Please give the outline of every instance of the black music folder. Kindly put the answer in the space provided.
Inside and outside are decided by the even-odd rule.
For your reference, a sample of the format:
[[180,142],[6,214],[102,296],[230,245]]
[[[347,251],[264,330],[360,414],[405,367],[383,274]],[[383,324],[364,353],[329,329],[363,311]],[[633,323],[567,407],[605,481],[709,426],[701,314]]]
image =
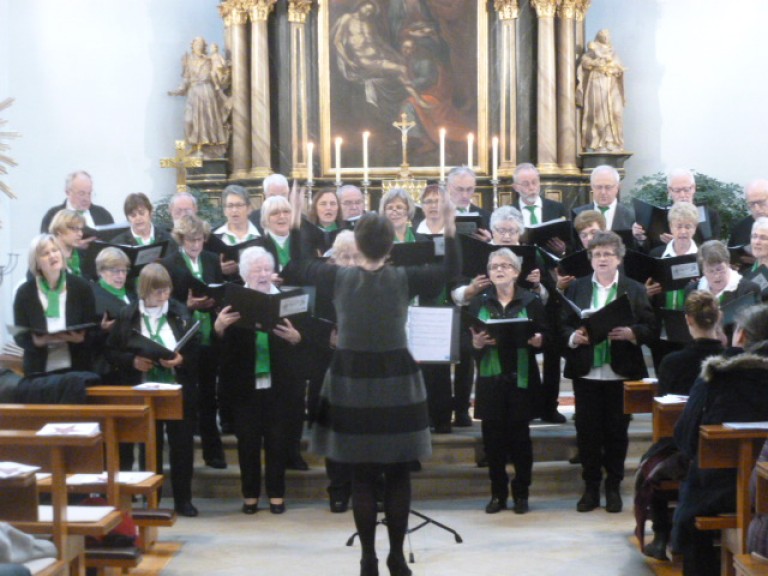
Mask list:
[[662,338],[670,342],[685,343],[692,341],[693,339],[688,328],[684,310],[676,310],[665,308],[660,308],[660,314],[663,329]]
[[571,221],[562,218],[526,227],[523,235],[523,239],[526,244],[534,244],[539,246],[543,246],[550,240],[554,238],[558,238],[567,244],[571,240],[573,232]]
[[94,260],[100,251],[107,247],[114,247],[119,249],[124,252],[130,261],[131,272],[135,273],[145,265],[156,261],[165,256],[169,242],[166,240],[152,244],[138,246],[118,244],[96,240],[89,247],[86,257]]
[[478,229],[482,228],[482,216],[477,212],[466,212],[464,213],[457,213],[455,219],[456,233],[462,235],[473,235]]
[[636,251],[628,250],[623,261],[625,275],[644,284],[649,277],[660,284],[664,291],[676,290],[683,288],[701,275],[698,264],[696,254],[690,254],[666,258],[656,258]]
[[740,266],[744,265],[745,261],[754,262],[754,257],[750,244],[746,244],[744,245],[728,246],[728,250],[730,255],[730,263],[733,265]]
[[182,337],[177,342],[174,348],[171,349],[145,336],[138,330],[134,329],[131,334],[128,341],[127,348],[132,351],[137,355],[156,361],[161,359],[170,360],[191,340],[200,329],[200,322],[196,321]]
[[7,329],[10,335],[13,336],[29,332],[40,335],[50,335],[81,331],[92,329],[98,327],[100,323],[92,322],[67,326],[58,330],[50,331],[44,326],[27,327],[11,325],[7,325]]
[[229,283],[227,282],[207,284],[196,277],[190,274],[189,286],[192,292],[195,297],[209,297],[221,303],[224,300],[226,292],[226,288]]
[[480,320],[465,310],[462,313],[468,325],[472,327],[477,331],[486,331],[493,338],[497,341],[497,345],[503,350],[510,350],[514,348],[522,348],[528,346],[527,342],[535,334],[533,321],[528,318],[513,318]]
[[130,229],[130,223],[126,221],[122,222],[101,225],[97,225],[93,227],[85,226],[83,233],[84,238],[96,237],[99,240],[103,242],[109,242],[117,236]]
[[205,249],[218,254],[222,254],[225,261],[234,261],[239,262],[240,254],[247,248],[255,246],[263,246],[264,241],[261,237],[253,239],[234,245],[228,245],[217,235],[211,233],[205,245]]
[[581,320],[582,325],[586,328],[591,344],[597,344],[606,339],[608,334],[613,328],[630,324],[633,318],[631,306],[627,295],[623,294],[599,310],[579,308],[576,304],[563,295],[562,300],[567,303]]
[[225,295],[224,304],[232,306],[233,310],[239,312],[241,317],[234,325],[251,330],[271,331],[282,319],[291,316],[307,313],[309,309],[309,294],[301,288],[285,287],[279,292],[275,294],[267,294],[242,286],[231,283],[227,285]]
[[588,254],[588,250],[580,250],[561,258],[554,255],[543,249],[539,249],[545,256],[558,270],[561,275],[568,276],[573,276],[577,278],[588,275],[593,273],[593,269]]
[[529,245],[501,246],[488,243],[466,235],[459,235],[459,241],[461,246],[462,268],[462,275],[472,278],[480,274],[487,275],[487,267],[490,254],[502,248],[508,248],[521,259],[521,270],[518,278],[524,280],[536,266],[536,247]]
[[407,266],[427,264],[437,262],[445,253],[445,242],[443,236],[436,236],[427,241],[421,241],[405,243],[397,243],[393,244],[390,254],[390,260],[393,265],[398,266]]

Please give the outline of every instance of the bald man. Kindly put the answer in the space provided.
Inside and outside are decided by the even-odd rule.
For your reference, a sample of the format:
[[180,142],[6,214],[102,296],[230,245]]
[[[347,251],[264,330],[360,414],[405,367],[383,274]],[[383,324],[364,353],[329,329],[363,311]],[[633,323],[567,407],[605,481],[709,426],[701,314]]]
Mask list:
[[762,217],[768,217],[768,179],[757,179],[748,183],[744,190],[744,199],[750,214],[735,224],[732,229],[728,244],[730,246],[737,246],[749,244],[750,240],[752,226],[757,218]]

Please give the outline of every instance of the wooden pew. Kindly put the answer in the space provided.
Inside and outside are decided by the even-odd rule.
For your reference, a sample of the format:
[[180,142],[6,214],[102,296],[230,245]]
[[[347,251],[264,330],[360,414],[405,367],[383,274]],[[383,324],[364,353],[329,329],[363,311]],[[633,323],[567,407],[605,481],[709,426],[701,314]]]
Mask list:
[[670,404],[662,402],[654,398],[652,407],[653,419],[653,443],[657,442],[663,438],[672,437],[674,434],[674,429],[677,422],[685,408],[685,402]]
[[[739,554],[734,557],[734,565],[736,576],[768,576],[768,560],[749,554]],[[768,462],[757,462],[755,467],[756,471],[756,486],[755,513],[763,515],[768,514]]]
[[99,434],[88,436],[38,436],[34,430],[0,430],[0,460],[14,461],[40,467],[42,471],[51,473],[52,482],[53,522],[38,521],[36,507],[33,518],[11,522],[16,527],[30,533],[52,535],[59,554],[59,559],[69,564],[71,574],[85,575],[83,538],[87,535],[104,535],[120,523],[122,517],[118,511],[113,511],[98,522],[84,523],[71,523],[67,521],[67,500],[66,477],[67,473],[82,472],[91,473],[100,472],[103,467],[103,437]]
[[624,414],[652,413],[654,397],[658,395],[658,383],[641,380],[636,381],[624,381]]
[[[735,575],[734,555],[746,553],[747,530],[752,517],[752,513],[749,486],[751,473],[763,444],[768,436],[768,430],[733,430],[721,425],[703,425],[700,429],[698,456],[699,467],[703,469],[715,469],[734,468],[737,472],[736,516],[722,517],[721,525],[722,575]],[[700,529],[712,529],[716,524],[701,524],[698,517],[695,525]]]

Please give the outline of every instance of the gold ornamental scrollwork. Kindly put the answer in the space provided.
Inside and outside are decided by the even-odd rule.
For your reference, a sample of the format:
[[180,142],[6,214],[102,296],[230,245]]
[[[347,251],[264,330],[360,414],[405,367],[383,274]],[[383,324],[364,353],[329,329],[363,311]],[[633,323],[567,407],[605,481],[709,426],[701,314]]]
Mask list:
[[498,19],[502,21],[517,19],[519,15],[519,7],[518,0],[495,0],[494,7],[498,14]]
[[591,4],[591,0],[576,0],[576,13],[575,18],[576,16],[577,21],[584,21],[586,14],[589,9]]
[[248,17],[248,9],[250,6],[250,0],[224,0],[219,6],[219,12],[226,26],[239,25],[246,24]]
[[289,22],[302,24],[305,23],[307,15],[312,9],[313,0],[289,0],[288,9],[288,18]]
[[559,6],[557,11],[560,18],[571,19],[575,18],[577,10],[578,10],[577,5],[579,4],[579,0],[560,0]]
[[538,18],[553,18],[555,14],[558,4],[558,0],[531,0],[531,5],[535,8]]
[[251,0],[250,15],[252,22],[263,21],[267,21],[270,13],[272,11],[277,0]]

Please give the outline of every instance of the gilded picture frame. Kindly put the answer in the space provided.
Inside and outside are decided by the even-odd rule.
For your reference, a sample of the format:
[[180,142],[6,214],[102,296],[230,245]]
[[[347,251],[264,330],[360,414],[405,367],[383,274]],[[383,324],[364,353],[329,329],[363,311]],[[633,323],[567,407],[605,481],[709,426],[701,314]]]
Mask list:
[[368,165],[371,179],[393,177],[400,172],[402,160],[402,133],[392,125],[404,111],[415,125],[408,133],[408,164],[413,175],[437,177],[440,163],[439,130],[445,128],[445,169],[468,163],[468,133],[473,135],[473,168],[482,174],[487,172],[491,147],[488,126],[488,15],[485,2],[474,0],[457,0],[447,3],[443,0],[320,0],[318,16],[320,171],[325,178],[336,174],[335,139],[342,138],[341,179],[361,178],[363,166],[363,132],[368,131]]

